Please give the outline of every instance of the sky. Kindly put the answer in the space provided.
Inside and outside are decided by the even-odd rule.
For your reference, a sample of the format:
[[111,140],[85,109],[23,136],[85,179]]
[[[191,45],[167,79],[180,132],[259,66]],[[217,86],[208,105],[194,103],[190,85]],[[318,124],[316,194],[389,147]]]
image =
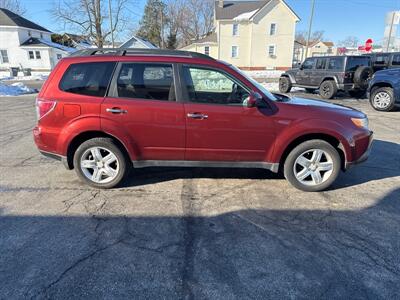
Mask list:
[[[312,29],[325,31],[324,38],[336,43],[344,39],[348,36],[356,36],[363,42],[369,38],[371,38],[378,43],[382,40],[384,31],[386,13],[393,10],[400,10],[400,0],[315,0],[315,11]],[[54,32],[63,32],[63,26],[52,19],[50,12],[54,2],[59,0],[21,0],[21,2],[27,9],[26,17],[35,22]],[[298,30],[307,30],[311,9],[311,0],[286,0],[286,2],[296,13],[301,19],[296,28]],[[146,0],[131,0],[129,13],[132,17],[134,22],[139,21]]]

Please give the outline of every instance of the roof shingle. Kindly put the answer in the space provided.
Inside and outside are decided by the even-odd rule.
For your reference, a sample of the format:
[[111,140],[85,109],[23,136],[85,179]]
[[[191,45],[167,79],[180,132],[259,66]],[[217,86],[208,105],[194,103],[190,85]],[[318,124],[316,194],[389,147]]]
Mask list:
[[2,8],[0,8],[0,26],[15,26],[38,30],[46,32],[50,32],[50,31],[43,27],[26,19],[21,16],[14,13],[6,9]]
[[264,0],[262,1],[224,1],[223,8],[219,7],[217,0],[215,3],[215,12],[217,20],[226,20],[233,19],[241,14],[253,11],[258,10],[272,0]]

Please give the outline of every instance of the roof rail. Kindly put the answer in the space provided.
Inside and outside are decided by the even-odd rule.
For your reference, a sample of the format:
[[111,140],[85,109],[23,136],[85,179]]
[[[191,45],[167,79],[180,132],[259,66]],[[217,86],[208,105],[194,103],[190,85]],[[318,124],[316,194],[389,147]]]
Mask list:
[[172,56],[179,57],[200,58],[214,60],[213,58],[207,55],[195,52],[185,51],[180,50],[158,49],[142,49],[136,48],[138,49],[126,48],[89,48],[87,49],[79,50],[71,54],[70,57],[86,56],[101,55],[126,56],[132,55],[143,56]]

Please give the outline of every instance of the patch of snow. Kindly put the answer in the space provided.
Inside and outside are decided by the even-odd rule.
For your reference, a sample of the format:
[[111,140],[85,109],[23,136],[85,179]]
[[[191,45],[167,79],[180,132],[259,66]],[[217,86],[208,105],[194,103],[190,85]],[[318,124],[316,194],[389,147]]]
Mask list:
[[53,42],[43,39],[39,39],[40,42],[54,48],[56,48],[69,53],[73,53],[74,52],[78,50],[75,48],[69,47]]
[[256,10],[244,13],[241,14],[234,18],[235,21],[246,21],[250,19],[258,10],[257,8]]
[[18,76],[15,77],[11,76],[10,77],[10,72],[0,72],[0,80],[5,81],[16,80],[20,81],[39,80],[46,80],[48,77],[50,72],[32,72],[32,75],[28,76],[24,76],[23,73],[24,72],[18,72]]
[[38,90],[34,89],[28,87],[24,84],[21,82],[14,83],[10,85],[6,85],[6,84],[0,82],[0,96],[16,96],[26,94],[36,93],[37,91]]
[[253,78],[279,78],[284,71],[274,70],[262,70],[260,71],[245,71],[246,74]]

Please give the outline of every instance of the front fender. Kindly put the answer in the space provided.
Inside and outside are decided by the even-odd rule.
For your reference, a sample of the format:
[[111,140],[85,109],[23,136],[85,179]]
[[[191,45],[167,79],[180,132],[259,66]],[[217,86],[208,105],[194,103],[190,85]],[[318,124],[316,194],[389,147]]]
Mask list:
[[352,137],[344,127],[339,123],[331,120],[315,119],[309,119],[297,122],[294,122],[288,126],[282,128],[277,134],[274,148],[268,159],[268,161],[279,163],[286,149],[297,139],[308,135],[326,135],[334,138],[339,141],[340,146],[344,152],[346,161],[351,161],[352,159],[351,143]]

